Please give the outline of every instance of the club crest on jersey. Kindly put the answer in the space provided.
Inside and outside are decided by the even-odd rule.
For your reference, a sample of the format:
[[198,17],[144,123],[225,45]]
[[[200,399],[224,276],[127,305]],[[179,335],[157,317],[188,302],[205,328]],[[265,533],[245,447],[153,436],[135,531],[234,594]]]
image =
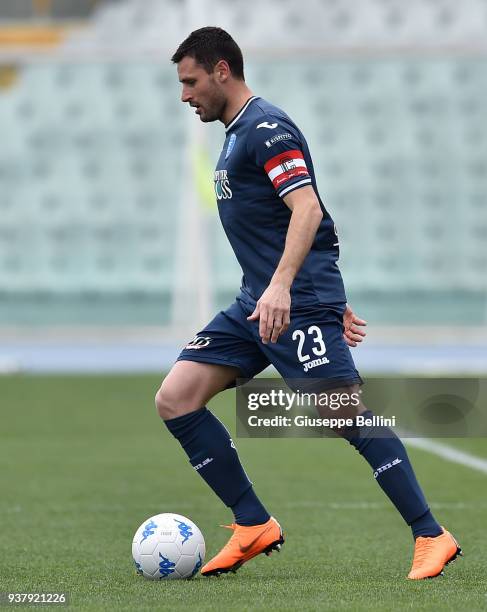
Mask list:
[[229,157],[232,152],[233,148],[234,148],[237,137],[235,133],[232,133],[229,140],[225,156],[225,161]]

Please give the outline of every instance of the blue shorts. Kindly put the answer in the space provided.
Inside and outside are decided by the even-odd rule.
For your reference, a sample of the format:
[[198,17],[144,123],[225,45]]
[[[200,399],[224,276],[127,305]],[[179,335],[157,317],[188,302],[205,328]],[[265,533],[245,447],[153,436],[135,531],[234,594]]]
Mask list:
[[363,383],[356,369],[348,346],[343,337],[343,324],[342,320],[344,308],[334,308],[318,307],[295,309],[291,311],[291,324],[285,333],[281,335],[276,343],[263,344],[259,335],[259,321],[247,321],[247,317],[252,313],[251,307],[238,299],[228,309],[217,314],[214,319],[189,342],[179,355],[178,360],[185,360],[238,367],[241,373],[241,377],[250,379],[272,364],[286,382],[290,379],[309,380],[311,386],[318,385],[323,389]]

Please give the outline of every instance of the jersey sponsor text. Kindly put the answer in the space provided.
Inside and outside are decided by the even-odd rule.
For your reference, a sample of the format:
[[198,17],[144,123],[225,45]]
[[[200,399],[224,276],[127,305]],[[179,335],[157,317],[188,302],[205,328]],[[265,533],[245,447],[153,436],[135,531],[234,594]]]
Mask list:
[[228,176],[227,170],[216,170],[214,179],[215,193],[218,200],[230,199],[234,196],[230,187],[230,182]]

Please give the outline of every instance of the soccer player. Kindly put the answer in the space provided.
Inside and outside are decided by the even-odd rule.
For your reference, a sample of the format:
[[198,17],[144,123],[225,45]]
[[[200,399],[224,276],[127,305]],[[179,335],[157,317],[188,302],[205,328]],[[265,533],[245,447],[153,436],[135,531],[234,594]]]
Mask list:
[[[226,136],[214,177],[219,213],[225,231],[244,273],[241,289],[235,303],[219,314],[187,344],[156,394],[156,403],[160,416],[186,452],[193,467],[234,515],[233,534],[223,549],[200,570],[206,576],[233,571],[257,555],[279,549],[284,541],[282,529],[260,500],[240,462],[234,442],[223,424],[204,406],[217,393],[235,384],[237,377],[252,378],[271,363],[286,380],[305,378],[320,384],[322,389],[356,392],[361,381],[348,347],[362,340],[364,322],[349,309],[338,264],[338,241],[333,221],[319,197],[310,153],[304,136],[286,113],[260,97],[254,96],[245,82],[242,53],[232,37],[221,28],[207,27],[191,33],[172,56],[182,87],[182,102],[188,103],[203,122],[222,121]],[[417,481],[404,446],[390,429],[387,437],[375,437],[373,429],[359,428],[347,439],[371,466],[376,480],[412,530],[415,541],[415,553],[409,579],[420,579],[439,575],[446,564],[462,552],[453,537],[434,519]],[[362,407],[364,415],[373,414]]]

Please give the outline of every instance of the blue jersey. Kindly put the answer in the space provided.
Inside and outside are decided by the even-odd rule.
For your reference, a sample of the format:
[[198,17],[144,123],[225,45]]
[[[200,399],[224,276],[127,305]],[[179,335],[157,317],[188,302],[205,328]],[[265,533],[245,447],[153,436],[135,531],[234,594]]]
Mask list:
[[319,196],[311,157],[305,138],[297,127],[283,111],[259,97],[252,97],[226,127],[226,138],[215,172],[215,189],[221,222],[243,272],[240,299],[252,308],[269,284],[283,253],[291,212],[282,199],[287,194],[306,185],[312,185],[322,208],[323,217],[311,248],[291,286],[291,308],[325,305],[343,306],[346,300],[342,278],[337,264],[339,249],[335,227]]

